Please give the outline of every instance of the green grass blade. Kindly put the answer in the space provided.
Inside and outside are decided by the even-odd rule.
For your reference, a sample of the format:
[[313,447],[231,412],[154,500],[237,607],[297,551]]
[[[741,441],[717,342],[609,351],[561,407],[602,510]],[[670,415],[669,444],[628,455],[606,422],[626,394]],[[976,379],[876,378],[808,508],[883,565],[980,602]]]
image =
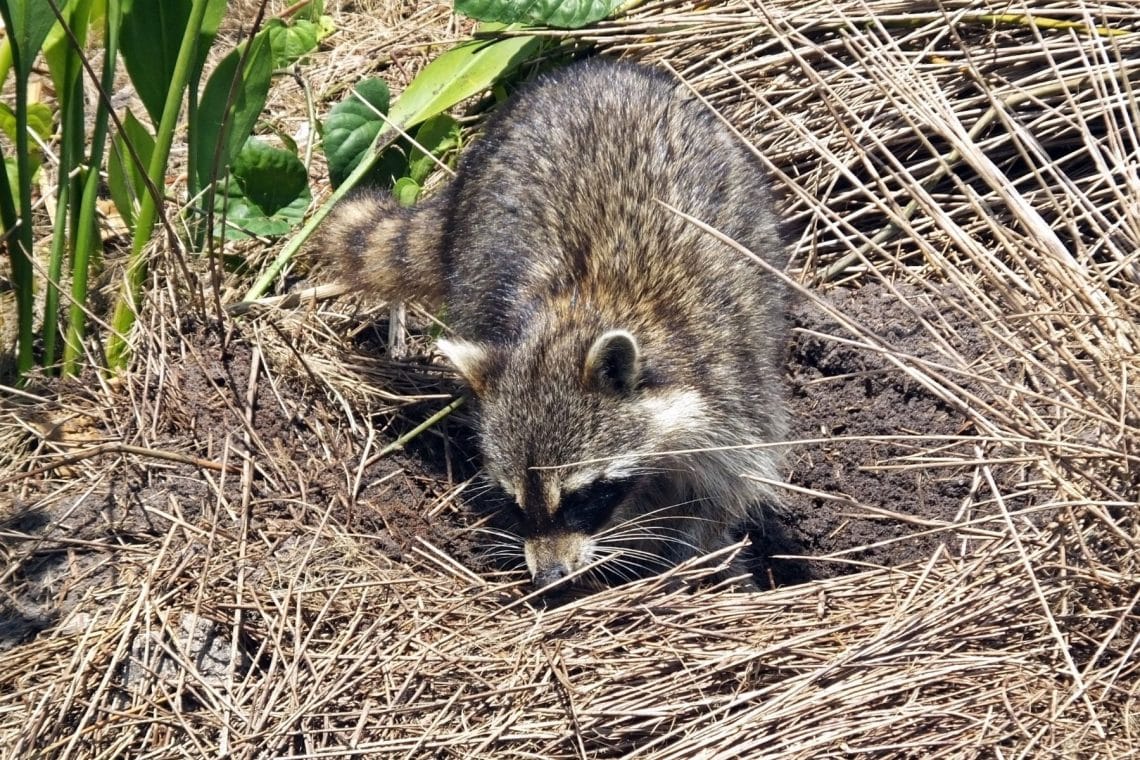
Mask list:
[[56,18],[51,5],[43,0],[5,0],[0,6],[11,47],[12,61],[17,77],[15,85],[16,109],[16,158],[19,187],[13,198],[19,202],[19,221],[6,224],[7,232],[12,233],[7,245],[11,261],[13,286],[16,294],[18,331],[17,346],[17,371],[21,376],[35,363],[32,350],[34,309],[33,272],[31,261],[33,245],[32,226],[32,168],[30,160],[28,133],[28,81],[33,62]]
[[[136,307],[147,272],[145,248],[152,234],[162,198],[148,193],[142,199],[132,241],[132,247],[121,297],[116,305],[112,322],[112,334],[108,337],[107,350],[109,369],[122,371],[129,357],[128,338],[136,316]],[[199,34],[210,0],[194,0],[165,102],[156,136],[155,150],[148,168],[148,176],[156,188],[163,188],[166,167],[187,83],[196,60],[196,50]]]
[[80,176],[73,176],[73,168],[81,165],[86,138],[84,93],[81,76],[82,68],[80,57],[86,39],[92,0],[73,0],[61,14],[60,23],[49,37],[44,50],[60,105],[60,145],[57,170],[59,179],[57,192],[56,217],[53,233],[45,292],[42,335],[42,365],[52,367],[56,364],[60,311],[60,297],[59,286],[63,279],[64,260],[74,253],[75,227],[78,219],[81,184]]
[[[89,170],[85,178],[75,240],[68,328],[64,347],[63,372],[70,375],[77,372],[84,334],[90,263],[93,255],[97,255],[100,245],[95,215],[99,189],[99,171]],[[101,76],[101,98],[113,92],[115,70],[118,53],[121,6],[119,0],[106,0],[104,27],[104,58]],[[108,122],[111,105],[108,100],[101,100],[96,111],[89,167],[100,167],[103,163],[104,146],[107,140]]]
[[197,13],[198,0],[129,0],[124,5],[122,18],[121,51],[130,78],[154,125],[160,124],[170,89],[175,82],[175,72],[181,61],[183,45],[187,34],[194,33],[198,38],[193,61],[186,61],[200,71],[225,9],[225,0],[209,0],[203,13]]
[[120,122],[121,131],[112,137],[112,150],[107,162],[108,189],[117,211],[129,230],[133,231],[140,202],[147,189],[145,173],[154,151],[154,139],[146,127],[127,109]]
[[265,106],[272,77],[272,49],[269,35],[263,31],[250,40],[247,55],[243,46],[234,49],[220,62],[208,79],[198,106],[198,124],[192,125],[190,142],[196,146],[196,165],[189,168],[196,172],[198,187],[205,187],[222,175],[241,150]]
[[[4,0],[0,5],[0,12],[3,16],[8,36],[12,44],[12,61],[19,75],[26,77],[30,74],[34,60],[56,20],[56,16],[51,4],[45,0]],[[56,4],[62,10],[67,4],[67,0],[58,0]]]

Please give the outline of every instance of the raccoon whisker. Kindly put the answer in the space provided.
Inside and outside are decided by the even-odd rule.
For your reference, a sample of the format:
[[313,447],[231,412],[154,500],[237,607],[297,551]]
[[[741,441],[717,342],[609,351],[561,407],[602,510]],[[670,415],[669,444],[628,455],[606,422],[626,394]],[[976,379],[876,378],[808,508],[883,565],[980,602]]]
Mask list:
[[521,554],[522,548],[522,542],[517,540],[512,540],[506,537],[492,537],[480,541],[483,547],[489,550],[495,550],[502,553]]
[[615,579],[619,583],[626,583],[635,580],[642,571],[635,566],[627,566],[621,563],[613,562],[612,563],[594,568],[591,575],[601,582],[608,580],[606,573],[608,573],[610,579]]
[[496,481],[488,477],[479,478],[479,481],[470,486],[471,493],[477,495],[481,495],[496,489],[502,490]]
[[660,535],[674,535],[678,536],[685,535],[686,531],[679,528],[654,522],[640,521],[641,520],[619,524],[595,535],[595,539],[607,540],[613,538],[625,538],[652,537]]
[[514,551],[518,551],[522,542],[510,536],[494,536],[487,540],[487,547],[506,549]]
[[510,548],[517,551],[522,543],[522,539],[513,534],[504,532],[478,531],[484,537],[488,546]]
[[[672,536],[659,532],[648,530],[634,532],[630,531],[616,536],[607,536],[605,540],[607,544],[616,544],[620,546],[622,542],[635,543],[648,540],[658,542],[662,544],[678,547],[702,553],[700,547],[693,543],[678,536]],[[627,551],[636,551],[631,548]]]
[[651,531],[669,531],[677,533],[685,533],[682,529],[664,524],[672,521],[673,525],[679,524],[683,525],[691,522],[700,521],[712,522],[714,521],[687,514],[668,514],[677,504],[637,515],[616,524],[598,533],[597,536],[606,536],[615,532],[637,527],[647,529]]
[[623,582],[631,581],[644,574],[647,569],[653,569],[654,565],[661,564],[663,560],[660,556],[644,553],[644,557],[634,557],[628,552],[610,550],[605,552],[595,567],[591,568],[600,581],[604,581],[607,573]]
[[619,526],[649,519],[670,519],[679,520],[688,519],[689,515],[679,514],[668,514],[673,510],[681,506],[686,506],[690,504],[695,503],[700,500],[692,500],[665,505],[633,516],[617,524]]
[[694,504],[701,500],[694,500],[680,503],[634,517],[620,524],[626,524],[634,522],[652,522],[656,523],[668,521],[685,524],[692,523],[719,523],[723,521],[699,515],[690,513],[670,514],[659,514],[663,512],[667,513],[674,508]]
[[680,535],[672,535],[651,531],[631,531],[612,536],[607,536],[603,541],[608,545],[630,550],[639,543],[652,542],[671,545],[685,545],[689,543]]
[[489,526],[477,526],[469,529],[473,532],[482,535],[510,539],[517,542],[521,542],[521,539],[517,533],[502,529]]
[[[645,556],[638,558],[643,562],[654,564],[662,563],[666,565],[671,564],[667,557],[688,556],[699,556],[705,553],[697,544],[686,541],[662,541],[657,542],[665,546],[673,547],[673,551],[664,552],[659,549],[655,551],[638,550]],[[631,550],[626,549],[624,553],[633,556]]]
[[[623,582],[630,582],[647,575],[656,573],[669,567],[670,563],[659,556],[654,556],[650,561],[642,562],[622,561],[616,558],[602,568],[599,574],[608,573],[609,577]],[[603,582],[606,577],[602,577]]]
[[661,555],[642,551],[635,552],[613,549],[606,553],[606,566],[620,567],[635,572],[642,572],[657,565],[668,565]]
[[491,558],[517,558],[521,556],[517,546],[490,546],[482,549],[480,553],[484,556]]
[[646,534],[627,540],[615,540],[609,539],[595,544],[598,551],[611,555],[620,556],[641,561],[656,562],[661,561],[661,555],[657,552],[646,549],[638,548],[636,544],[643,543],[646,539],[659,540],[663,543],[686,543],[676,539],[670,541],[653,534]]

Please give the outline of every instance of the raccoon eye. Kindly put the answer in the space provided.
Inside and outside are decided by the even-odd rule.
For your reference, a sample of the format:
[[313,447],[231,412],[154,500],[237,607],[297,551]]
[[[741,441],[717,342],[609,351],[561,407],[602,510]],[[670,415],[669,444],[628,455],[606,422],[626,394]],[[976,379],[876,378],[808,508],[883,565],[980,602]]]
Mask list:
[[563,497],[559,514],[565,527],[574,532],[592,534],[598,531],[610,518],[614,510],[629,493],[633,484],[631,479],[599,480]]

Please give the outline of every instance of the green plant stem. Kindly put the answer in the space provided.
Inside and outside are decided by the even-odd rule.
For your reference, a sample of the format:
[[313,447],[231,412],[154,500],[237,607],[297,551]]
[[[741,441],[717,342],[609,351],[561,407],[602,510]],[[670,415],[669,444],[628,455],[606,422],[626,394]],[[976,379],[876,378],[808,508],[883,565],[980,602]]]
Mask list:
[[63,267],[63,261],[68,239],[68,210],[71,199],[71,183],[65,170],[69,173],[73,160],[66,135],[59,153],[60,180],[56,200],[56,216],[54,224],[44,301],[42,336],[43,353],[42,358],[42,366],[49,367],[54,364],[56,356],[56,341],[58,333],[59,289]]
[[[63,369],[64,374],[76,374],[84,335],[90,263],[92,255],[97,253],[100,244],[95,216],[100,178],[97,168],[102,166],[111,108],[110,100],[103,100],[96,109],[89,168],[84,182],[75,241],[69,322],[64,348]],[[113,90],[118,51],[121,10],[120,0],[106,0],[104,43],[104,57],[100,91],[101,96],[108,96]]]
[[[187,144],[187,204],[197,202],[201,190],[196,171],[198,150],[196,142],[192,137],[188,137]],[[201,70],[196,68],[191,72],[187,97],[187,125],[198,125],[199,95],[201,79]],[[192,239],[196,248],[200,248],[204,241],[203,229],[201,221],[198,215],[190,215],[190,227]]]
[[[141,200],[122,294],[116,305],[107,346],[108,365],[110,370],[123,370],[129,355],[128,338],[136,317],[136,307],[147,272],[145,251],[152,234],[162,198],[147,192]],[[147,173],[155,187],[164,188],[164,176],[185,89],[195,62],[195,50],[209,0],[194,0],[181,43],[178,56],[156,136],[155,148]]]
[[[5,233],[14,229],[18,221],[14,198],[10,185],[7,172],[5,166],[5,171],[0,172],[0,222]],[[0,145],[0,166],[4,166],[4,159],[2,147]],[[7,239],[6,233],[3,238]]]
[[[0,149],[0,167],[4,167],[0,174],[0,223],[2,223],[5,234],[3,238],[9,250],[13,268],[13,288],[18,288],[15,272],[15,262],[16,256],[14,239],[14,231],[19,223],[19,217],[15,206],[15,202],[9,180],[2,149]],[[19,294],[17,289],[17,299]]]
[[407,433],[403,435],[383,448],[368,460],[368,464],[373,463],[379,459],[395,451],[401,450],[411,441],[422,433],[441,421],[461,406],[467,397],[460,396]]
[[34,364],[32,349],[34,309],[32,254],[33,240],[31,221],[32,217],[30,146],[28,136],[28,110],[27,91],[28,77],[21,72],[22,66],[17,66],[16,99],[16,157],[18,181],[21,191],[19,195],[19,216],[8,242],[17,306],[18,336],[17,351],[17,371],[22,377]]
[[[61,105],[61,137],[59,154],[56,217],[53,233],[45,293],[42,335],[43,347],[42,365],[51,368],[56,363],[59,326],[60,297],[59,288],[62,278],[65,256],[69,251],[74,252],[76,225],[81,188],[79,178],[72,176],[73,167],[78,168],[83,154],[85,136],[84,103],[79,57],[83,52],[70,43],[65,51],[62,80],[56,83]],[[59,22],[64,25],[70,39],[84,37],[89,16],[84,12],[90,4],[72,5],[68,16],[60,16]]]

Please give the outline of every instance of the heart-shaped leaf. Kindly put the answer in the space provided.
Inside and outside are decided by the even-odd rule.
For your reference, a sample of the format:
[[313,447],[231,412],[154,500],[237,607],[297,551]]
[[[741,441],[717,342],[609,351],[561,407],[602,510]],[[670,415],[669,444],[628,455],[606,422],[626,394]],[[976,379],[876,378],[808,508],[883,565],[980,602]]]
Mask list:
[[253,236],[276,237],[284,235],[302,223],[311,200],[306,169],[298,157],[291,151],[271,146],[256,138],[249,138],[233,163],[231,179],[221,183],[215,199],[215,212],[220,226],[224,215],[225,226],[216,228],[215,233],[231,240]]
[[297,155],[288,150],[274,147],[256,138],[249,138],[233,163],[232,172],[245,196],[267,214],[272,214],[294,202],[307,187],[308,180],[306,168]]
[[366,154],[384,123],[379,114],[386,114],[389,106],[390,93],[386,82],[378,78],[371,78],[358,83],[350,96],[333,107],[324,123],[323,145],[328,163],[330,179],[334,187],[339,186],[351,173]]
[[428,153],[426,154],[418,147],[412,149],[408,162],[408,176],[420,186],[437,167],[437,162],[443,158],[447,152],[459,148],[460,130],[458,122],[448,114],[440,114],[426,120],[415,133],[416,143]]
[[329,30],[323,26],[305,19],[298,19],[288,24],[278,19],[273,19],[267,23],[273,52],[273,66],[277,69],[285,68],[317,49],[320,40],[328,35]]
[[416,181],[409,177],[402,177],[395,182],[392,189],[392,194],[399,204],[405,207],[409,207],[413,206],[418,198],[422,188]]

